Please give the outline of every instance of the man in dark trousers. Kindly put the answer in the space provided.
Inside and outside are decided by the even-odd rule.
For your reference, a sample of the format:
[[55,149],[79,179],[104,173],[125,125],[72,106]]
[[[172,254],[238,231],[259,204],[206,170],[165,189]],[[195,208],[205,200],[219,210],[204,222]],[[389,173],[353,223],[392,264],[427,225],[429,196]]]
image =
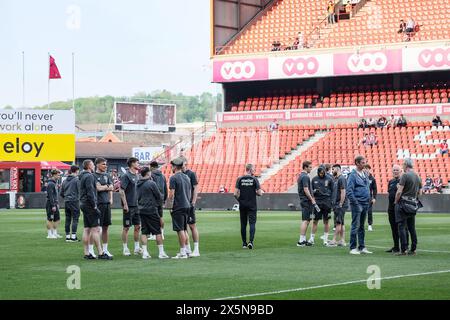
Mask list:
[[187,223],[191,232],[194,244],[194,250],[192,253],[189,241],[189,235],[187,232],[186,239],[186,247],[188,255],[194,257],[200,257],[199,248],[199,233],[196,224],[195,205],[197,200],[198,190],[198,179],[196,173],[189,169],[188,168],[188,161],[186,157],[182,156],[180,158],[184,161],[183,168],[183,173],[189,177],[191,184],[191,190],[192,190],[190,199],[191,207],[188,214],[188,219]]
[[369,203],[368,214],[368,230],[369,232],[373,231],[373,206],[376,202],[377,192],[377,185],[375,177],[372,175],[371,171],[371,167],[368,163],[365,167],[365,172],[369,179],[370,186],[369,184],[369,186],[371,199]]
[[300,228],[300,237],[297,246],[301,247],[308,246],[312,246],[312,243],[306,240],[307,229],[313,216],[314,212],[314,207],[317,206],[316,202],[314,198],[311,185],[311,181],[309,175],[312,170],[312,163],[309,161],[304,161],[302,164],[302,168],[303,170],[299,176],[298,181],[298,192],[300,200],[300,204],[302,211],[302,222]]
[[393,177],[388,183],[388,196],[389,200],[388,209],[388,216],[392,234],[393,242],[393,247],[385,252],[397,254],[400,250],[400,245],[399,232],[398,225],[395,220],[395,198],[397,191],[397,186],[400,181],[400,178],[402,170],[399,165],[394,165],[392,169]]
[[346,195],[347,181],[345,177],[342,173],[341,166],[338,164],[333,165],[334,187],[334,193],[333,197],[335,198],[333,209],[334,207],[334,219],[336,227],[332,241],[328,243],[328,246],[346,246],[345,239],[345,227],[344,222],[345,212],[348,207],[348,201]]
[[180,250],[173,259],[187,259],[188,257],[186,250],[186,238],[188,214],[191,207],[190,198],[192,193],[191,184],[189,177],[183,173],[183,168],[184,160],[180,158],[177,158],[171,161],[173,174],[169,180],[169,193],[166,207],[171,210],[173,231],[177,232],[179,242]]
[[141,252],[139,241],[139,236],[141,224],[138,210],[137,189],[137,183],[139,179],[138,175],[139,165],[139,159],[132,157],[127,160],[128,171],[121,178],[120,194],[123,208],[123,229],[122,233],[123,251],[123,256],[130,256],[131,254],[128,248],[128,235],[129,229],[133,224],[134,228],[134,254],[138,256]]
[[79,242],[77,235],[77,228],[80,214],[79,201],[79,188],[80,188],[78,176],[79,170],[79,166],[71,166],[68,177],[65,180],[62,185],[60,194],[63,199],[64,197],[65,205],[65,215],[66,219],[65,222],[66,242]]
[[47,239],[57,239],[62,237],[57,233],[57,229],[59,225],[60,221],[60,216],[58,198],[57,186],[57,182],[60,177],[60,171],[56,169],[52,169],[50,172],[51,176],[49,180],[48,179],[47,194],[46,210],[47,218],[47,228],[48,234]]
[[151,178],[150,168],[145,167],[140,171],[141,177],[137,184],[138,202],[138,207],[141,220],[141,229],[142,233],[141,237],[142,249],[142,259],[148,259],[152,257],[149,254],[147,245],[148,241],[148,236],[151,234],[155,235],[156,241],[158,246],[160,259],[165,259],[169,258],[164,250],[162,237],[161,236],[161,221],[157,209],[161,202],[161,193],[156,183]]
[[[246,164],[246,174],[237,179],[235,188],[234,197],[238,200],[239,204],[241,228],[241,236],[243,244],[243,248],[254,249],[254,239],[256,230],[257,212],[257,207],[256,196],[262,196],[264,192],[261,188],[258,179],[254,176],[255,170],[253,164]],[[250,225],[250,241],[247,243],[246,231],[248,222]]]
[[96,170],[94,176],[96,180],[97,200],[97,206],[100,213],[100,225],[102,229],[101,236],[102,242],[102,246],[104,253],[111,257],[113,256],[108,249],[108,231],[109,227],[112,223],[111,214],[112,195],[114,188],[113,182],[111,176],[107,172],[107,160],[103,158],[96,158],[95,161]]
[[326,168],[323,166],[319,166],[318,171],[317,170],[318,175],[312,179],[312,188],[314,197],[320,210],[316,210],[312,228],[310,243],[314,245],[314,240],[315,234],[317,230],[319,220],[323,220],[324,225],[324,229],[323,244],[326,245],[328,244],[329,227],[329,220],[334,201],[332,197],[334,193],[334,181],[332,177],[326,172]]
[[[398,186],[395,201],[396,206],[395,209],[396,221],[399,227],[399,232],[401,244],[401,251],[396,255],[416,255],[417,241],[417,237],[415,225],[415,217],[418,209],[417,204],[419,203],[418,198],[422,191],[422,182],[419,176],[413,171],[413,161],[410,159],[404,159],[403,168],[404,173],[401,177]],[[408,231],[411,237],[411,247],[408,252]],[[413,211],[410,207],[414,207]]]
[[165,203],[167,200],[168,193],[167,186],[167,182],[165,177],[159,169],[159,165],[157,161],[152,161],[150,164],[151,173],[151,177],[153,181],[155,181],[161,194],[161,203],[157,205],[157,210],[160,217],[161,231],[161,235],[163,241],[164,239],[164,228],[163,211],[163,207]]
[[105,254],[102,249],[100,242],[100,214],[97,207],[97,200],[96,181],[93,174],[95,167],[92,160],[85,160],[83,163],[83,170],[80,174],[80,206],[83,213],[84,227],[83,237],[84,253],[84,258],[88,260],[97,259],[93,251],[89,252],[89,244],[92,243],[97,247],[99,259],[112,260],[112,258]]

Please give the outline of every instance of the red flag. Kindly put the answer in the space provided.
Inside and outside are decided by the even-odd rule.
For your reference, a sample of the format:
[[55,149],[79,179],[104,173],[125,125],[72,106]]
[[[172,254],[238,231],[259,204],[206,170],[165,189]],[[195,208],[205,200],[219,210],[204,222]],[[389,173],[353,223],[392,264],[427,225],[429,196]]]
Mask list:
[[55,59],[51,56],[48,58],[50,59],[49,74],[49,79],[60,79],[61,77],[60,73],[57,66],[55,62]]

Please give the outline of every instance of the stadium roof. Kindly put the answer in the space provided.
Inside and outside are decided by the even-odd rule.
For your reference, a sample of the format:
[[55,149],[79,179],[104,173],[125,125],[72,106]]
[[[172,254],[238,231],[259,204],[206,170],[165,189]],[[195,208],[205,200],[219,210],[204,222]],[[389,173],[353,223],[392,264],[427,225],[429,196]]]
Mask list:
[[123,143],[95,142],[76,142],[76,158],[92,158],[99,157],[119,159],[125,159],[129,158],[132,154],[132,147],[139,147],[139,145],[135,143]]

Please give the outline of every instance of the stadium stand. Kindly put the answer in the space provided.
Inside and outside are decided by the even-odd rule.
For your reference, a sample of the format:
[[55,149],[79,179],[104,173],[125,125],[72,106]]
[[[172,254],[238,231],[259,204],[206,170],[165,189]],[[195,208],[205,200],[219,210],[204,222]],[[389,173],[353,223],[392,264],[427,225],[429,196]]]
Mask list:
[[310,1],[306,0],[280,0],[256,20],[251,23],[236,37],[227,44],[219,54],[245,54],[271,51],[272,43],[276,41],[285,46],[291,46],[299,30],[305,35],[305,47],[330,48],[349,46],[394,43],[402,42],[404,37],[397,32],[400,19],[407,19],[411,16],[419,27],[419,31],[412,36],[412,41],[420,41],[446,39],[450,38],[450,31],[448,27],[448,12],[450,12],[450,5],[449,1],[433,0],[424,0],[420,1],[408,0],[378,0],[366,1],[362,9],[349,19],[343,19],[332,25],[326,24],[326,12],[327,0]]
[[448,103],[450,94],[450,82],[439,82],[435,83],[425,83],[418,85],[413,85],[403,90],[394,90],[383,85],[357,85],[343,87],[339,85],[336,90],[325,96],[322,96],[317,93],[307,92],[303,89],[294,89],[289,94],[282,92],[265,91],[265,95],[258,97],[250,97],[237,103],[231,104],[229,111],[235,112],[246,111],[280,110],[291,109],[316,108],[329,108],[371,106],[400,105],[419,104]]

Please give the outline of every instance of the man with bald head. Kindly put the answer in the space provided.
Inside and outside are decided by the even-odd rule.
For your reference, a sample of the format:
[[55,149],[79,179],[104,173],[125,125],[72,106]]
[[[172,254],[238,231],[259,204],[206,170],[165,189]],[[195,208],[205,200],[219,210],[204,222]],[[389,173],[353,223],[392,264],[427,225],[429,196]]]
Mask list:
[[400,180],[400,177],[402,173],[401,165],[395,164],[392,169],[393,178],[388,183],[388,191],[389,199],[388,210],[388,214],[389,222],[391,227],[393,242],[394,244],[392,248],[385,252],[392,253],[398,253],[400,250],[400,243],[399,236],[398,225],[395,220],[395,197],[397,190],[397,186]]

